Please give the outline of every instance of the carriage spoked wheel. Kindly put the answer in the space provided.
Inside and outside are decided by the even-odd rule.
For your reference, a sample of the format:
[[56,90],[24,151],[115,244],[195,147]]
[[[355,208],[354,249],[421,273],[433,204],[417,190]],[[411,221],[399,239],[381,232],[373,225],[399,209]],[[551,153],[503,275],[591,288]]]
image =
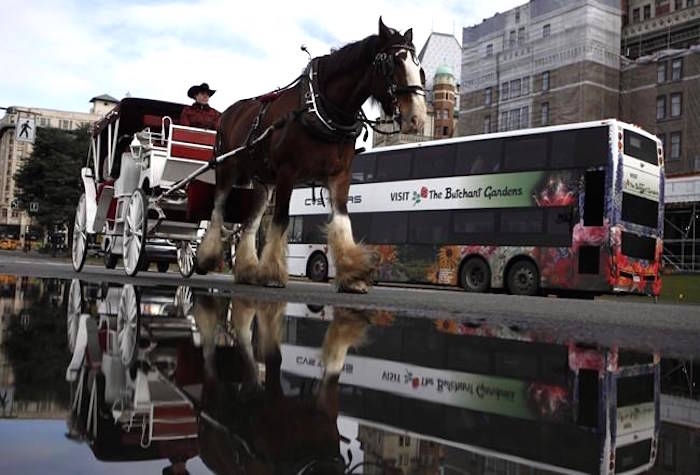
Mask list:
[[127,367],[131,365],[135,356],[139,330],[138,326],[140,317],[140,308],[138,296],[134,286],[130,284],[127,284],[122,288],[117,315],[117,346],[122,363]]
[[79,325],[81,315],[83,311],[83,296],[82,287],[79,279],[72,279],[69,287],[67,307],[67,342],[71,355],[75,350],[75,346]]
[[184,317],[186,317],[191,314],[194,305],[192,289],[188,286],[178,286],[176,290],[174,302],[175,306],[178,310],[178,314],[181,312]]
[[87,252],[87,236],[86,223],[87,219],[86,214],[86,197],[84,193],[80,197],[75,213],[73,234],[72,247],[72,264],[75,271],[80,272],[84,265]]
[[142,189],[138,188],[132,194],[127,205],[124,216],[123,239],[123,254],[124,268],[127,275],[131,276],[135,276],[142,267],[145,257],[145,247],[147,231],[147,199]]
[[177,245],[176,255],[178,268],[183,277],[188,278],[192,275],[195,269],[195,252],[191,241],[180,241]]

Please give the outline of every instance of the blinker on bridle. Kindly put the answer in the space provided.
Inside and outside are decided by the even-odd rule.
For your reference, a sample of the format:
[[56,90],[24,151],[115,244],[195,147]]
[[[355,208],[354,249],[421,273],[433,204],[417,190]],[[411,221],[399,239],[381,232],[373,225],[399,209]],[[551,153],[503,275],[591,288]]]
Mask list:
[[412,94],[425,96],[425,92],[422,85],[407,85],[401,86],[397,85],[393,76],[395,67],[395,58],[399,51],[405,51],[409,53],[415,65],[419,65],[415,55],[415,46],[408,44],[397,44],[388,46],[377,53],[373,62],[373,67],[385,81],[386,91],[392,104],[393,112],[393,119],[400,123],[401,119],[400,111],[398,105],[398,96]]

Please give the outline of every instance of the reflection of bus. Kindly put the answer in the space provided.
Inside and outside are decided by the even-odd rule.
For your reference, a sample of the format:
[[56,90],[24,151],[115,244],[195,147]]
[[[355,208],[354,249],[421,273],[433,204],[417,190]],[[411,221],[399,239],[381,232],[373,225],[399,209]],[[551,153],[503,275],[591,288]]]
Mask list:
[[[475,326],[456,322],[394,317],[382,313],[368,330],[367,343],[348,356],[341,377],[341,413],[363,424],[416,435],[444,445],[559,473],[641,473],[653,466],[656,454],[659,422],[659,357],[616,349],[553,343],[534,334],[501,327]],[[319,349],[329,323],[323,320],[292,317],[286,320],[286,344],[282,345],[282,368],[291,387],[303,387],[308,380],[320,378]],[[343,310],[335,308],[336,317]]]
[[[468,290],[480,292],[503,287],[516,294],[535,294],[539,288],[600,293],[613,291],[656,294],[660,292],[659,266],[662,246],[663,200],[663,155],[660,141],[654,136],[634,126],[614,120],[600,121],[459,138],[376,149],[354,157],[348,207],[356,240],[370,244],[379,256],[377,280],[461,286]],[[321,228],[329,209],[328,200],[308,188],[295,190],[290,203],[289,266],[291,275],[305,275],[314,280],[324,280],[335,275]]]

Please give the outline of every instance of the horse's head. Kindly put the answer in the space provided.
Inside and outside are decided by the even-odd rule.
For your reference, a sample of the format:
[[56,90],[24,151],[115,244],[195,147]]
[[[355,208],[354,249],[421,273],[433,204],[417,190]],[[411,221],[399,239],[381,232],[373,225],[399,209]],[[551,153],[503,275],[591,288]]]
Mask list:
[[412,42],[412,29],[408,30],[403,34],[392,28],[385,26],[380,16],[379,23],[379,42],[373,65],[373,71],[374,77],[372,89],[372,96],[381,103],[382,108],[387,115],[396,119],[400,124],[401,133],[421,133],[426,119],[426,112],[425,95],[423,87],[425,83],[424,73],[415,52],[415,47]]

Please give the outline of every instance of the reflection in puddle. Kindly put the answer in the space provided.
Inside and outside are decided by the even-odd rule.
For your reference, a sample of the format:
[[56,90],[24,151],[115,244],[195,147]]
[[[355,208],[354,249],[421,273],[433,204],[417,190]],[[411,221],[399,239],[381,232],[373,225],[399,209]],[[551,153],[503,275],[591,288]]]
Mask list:
[[[385,311],[250,300],[207,290],[53,281],[45,299],[35,295],[20,307],[32,315],[24,331],[60,318],[65,351],[50,357],[61,364],[62,391],[53,391],[51,398],[64,400],[70,437],[84,442],[99,461],[161,460],[167,474],[203,466],[214,473],[377,473],[641,473],[674,467],[675,473],[695,473],[697,460],[680,461],[681,454],[694,450],[682,441],[699,435],[680,414],[699,404],[682,391],[684,383],[693,392],[693,364],[661,360],[660,355],[575,341],[511,327],[401,316]],[[665,386],[677,396],[660,395]],[[53,385],[33,386],[37,393]],[[34,322],[39,307],[45,315]]]

